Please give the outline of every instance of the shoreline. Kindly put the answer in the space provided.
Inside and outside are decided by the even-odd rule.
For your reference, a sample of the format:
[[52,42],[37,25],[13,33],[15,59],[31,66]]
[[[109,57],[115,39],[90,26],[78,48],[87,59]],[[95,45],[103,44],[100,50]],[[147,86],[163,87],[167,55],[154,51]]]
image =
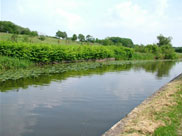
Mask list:
[[[170,86],[175,87],[177,86],[175,85],[181,85],[182,83],[182,72],[181,74],[174,78],[166,84],[159,89],[154,93],[146,99],[140,104],[136,107],[122,119],[115,124],[101,136],[126,136],[124,135],[133,136],[138,136],[142,134],[138,134],[137,131],[140,132],[142,132],[144,130],[140,130],[140,128],[136,129],[136,132],[134,128],[136,127],[134,125],[137,123],[132,123],[130,122],[135,122],[139,123],[144,121],[137,117],[139,116],[144,116],[142,115],[146,110],[146,109],[148,110],[152,104],[156,102],[156,99],[160,104],[160,98],[162,95],[166,95],[166,94],[170,88]],[[163,122],[160,122],[158,125],[152,128],[151,127],[151,132],[147,132],[149,135],[154,133],[154,132],[158,127],[165,126]],[[146,127],[150,125],[149,124],[153,125],[153,124],[152,120],[150,123],[145,126],[140,126],[141,128],[142,129],[142,127]],[[170,94],[171,96],[175,94],[175,91],[172,95],[172,93]],[[129,130],[128,128],[133,128]],[[179,83],[176,82],[180,81],[179,82]],[[146,129],[145,131],[147,131]],[[169,102],[168,103],[169,105]],[[132,132],[129,132],[130,131]]]

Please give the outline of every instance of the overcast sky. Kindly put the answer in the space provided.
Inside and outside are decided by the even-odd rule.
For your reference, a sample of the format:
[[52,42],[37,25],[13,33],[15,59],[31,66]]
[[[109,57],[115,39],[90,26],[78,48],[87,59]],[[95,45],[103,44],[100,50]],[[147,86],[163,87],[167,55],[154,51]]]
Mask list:
[[16,24],[26,27],[28,27],[32,30],[36,30],[42,34],[50,35],[54,35],[58,29],[62,31],[66,31],[70,37],[74,33],[78,34],[82,33],[85,35],[89,34],[95,37],[104,38],[110,36],[114,36],[127,37],[132,39],[134,43],[141,44],[156,43],[157,41],[156,36],[160,34],[173,37],[173,42],[174,46],[182,46],[182,0],[0,0],[1,9],[0,14],[1,20],[6,20],[14,22]]

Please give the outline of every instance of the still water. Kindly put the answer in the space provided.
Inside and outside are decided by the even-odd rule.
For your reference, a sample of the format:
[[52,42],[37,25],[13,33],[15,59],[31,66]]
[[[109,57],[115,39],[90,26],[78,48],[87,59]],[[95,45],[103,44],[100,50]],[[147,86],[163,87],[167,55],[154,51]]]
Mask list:
[[164,62],[158,61],[156,62],[141,62],[134,64],[113,65],[81,72],[69,72],[62,74],[57,74],[31,79],[25,79],[14,81],[10,81],[0,84],[0,136],[100,136],[114,124],[121,119],[145,99],[154,93],[155,91],[181,73],[182,69],[182,62],[166,61]]

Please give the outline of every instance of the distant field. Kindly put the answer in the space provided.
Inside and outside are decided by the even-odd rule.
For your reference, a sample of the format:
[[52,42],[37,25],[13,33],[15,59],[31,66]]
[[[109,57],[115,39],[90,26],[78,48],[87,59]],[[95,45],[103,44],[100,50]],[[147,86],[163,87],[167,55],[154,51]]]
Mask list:
[[[19,42],[23,42],[38,43],[43,43],[50,44],[65,45],[79,45],[82,43],[78,42],[74,42],[70,40],[63,40],[51,37],[46,36],[45,39],[46,40],[41,41],[38,36],[33,37],[26,35],[18,35],[17,41]],[[1,33],[0,31],[0,41],[12,41],[11,37],[12,37],[13,34],[5,33]]]

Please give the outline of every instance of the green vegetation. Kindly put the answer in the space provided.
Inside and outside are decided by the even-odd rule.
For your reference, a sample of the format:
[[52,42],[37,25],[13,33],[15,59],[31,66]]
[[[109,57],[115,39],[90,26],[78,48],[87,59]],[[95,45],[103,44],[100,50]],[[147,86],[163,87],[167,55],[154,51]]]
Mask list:
[[85,60],[89,60],[109,58],[123,59],[124,60],[132,59],[133,51],[132,49],[127,48],[120,46],[121,47],[113,46],[96,46],[82,45],[73,46],[75,45],[65,46],[60,46],[44,44],[36,44],[24,43],[18,42],[20,43],[12,42],[6,42],[1,41],[0,44],[0,55],[14,57],[22,59],[25,59],[36,62],[55,62],[70,61]]
[[[62,45],[80,45],[80,43],[76,41],[68,40],[59,39],[55,37],[48,36],[42,35],[43,36],[46,38],[43,40],[40,39],[40,36],[36,36],[24,35],[16,34],[4,33],[0,33],[0,41],[7,41],[20,42],[35,43],[47,44]],[[13,40],[12,37],[14,35],[16,35],[16,40]]]
[[154,44],[152,45],[142,46],[136,45],[134,48],[135,52],[146,53],[149,55],[150,54],[155,54],[155,59],[176,59],[177,57],[175,52],[173,48],[169,45],[164,45],[159,47],[158,45]]
[[156,44],[159,46],[168,45],[172,46],[171,42],[172,38],[173,37],[166,37],[161,34],[158,36],[157,37],[157,38],[159,42]]
[[66,39],[67,37],[67,33],[65,32],[63,32],[59,30],[59,31],[56,32],[56,37],[59,38]]
[[[15,87],[15,82],[22,81],[23,79],[26,80],[26,79],[30,81],[30,79],[34,80],[34,78],[37,82],[36,78],[40,79],[40,78],[44,76],[48,76],[47,80],[51,82],[51,79],[58,79],[53,75],[58,74],[56,77],[63,77],[63,75],[66,75],[66,77],[73,76],[73,75],[77,76],[86,74],[99,73],[101,74],[105,72],[112,71],[120,71],[129,70],[132,68],[136,69],[135,70],[143,68],[146,72],[155,72],[158,78],[162,77],[164,75],[168,75],[170,69],[177,63],[174,61],[166,61],[168,62],[160,61],[109,61],[107,62],[87,62],[75,63],[63,64],[59,63],[59,64],[46,65],[40,66],[31,64],[31,67],[25,67],[27,68],[19,67],[17,71],[17,69],[12,67],[11,69],[5,70],[0,70],[0,90],[2,89],[4,85],[9,87],[13,87],[13,85],[9,85],[13,83]],[[7,81],[8,79],[10,83],[2,82],[3,81]],[[42,80],[45,81],[45,78]]]
[[[74,33],[72,37],[68,37],[66,32],[58,31],[56,33],[56,37],[52,37],[48,36],[35,34],[34,31],[30,31],[29,29],[21,27],[10,22],[6,21],[0,21],[0,32],[7,32],[5,33],[0,33],[0,73],[2,73],[6,70],[14,70],[18,69],[22,72],[23,68],[35,67],[37,72],[37,67],[44,64],[55,64],[65,62],[75,62],[95,60],[101,59],[114,58],[117,60],[143,60],[166,59],[171,59],[182,58],[182,54],[176,54],[171,44],[171,37],[165,37],[162,35],[160,35],[156,38],[160,41],[156,44],[153,44],[144,46],[140,45],[134,45],[132,40],[128,38],[114,37],[109,37],[101,40],[90,35],[85,36],[82,34],[76,35]],[[35,73],[31,71],[31,73],[19,76],[22,77],[27,77],[27,75],[31,75]],[[11,79],[8,75],[7,78],[1,78],[4,79]],[[17,79],[20,78],[17,75]],[[37,73],[39,75],[41,72]],[[14,76],[12,79],[15,79]]]
[[36,31],[30,31],[29,28],[25,28],[17,25],[9,21],[0,21],[0,32],[10,33],[17,34],[22,34],[34,36],[38,36],[38,32]]
[[156,129],[153,135],[156,136],[180,136],[182,133],[182,105],[181,107],[182,103],[182,87],[180,84],[179,89],[179,91],[173,96],[175,101],[173,101],[177,104],[168,107],[168,110],[165,112],[158,113],[157,118],[164,121],[165,122],[165,126],[162,126]]
[[175,51],[179,53],[182,53],[182,47],[174,47]]
[[128,38],[114,37],[110,37],[103,40],[101,40],[98,42],[104,45],[114,45],[121,46],[130,47],[130,48],[134,47],[133,41],[132,40]]

